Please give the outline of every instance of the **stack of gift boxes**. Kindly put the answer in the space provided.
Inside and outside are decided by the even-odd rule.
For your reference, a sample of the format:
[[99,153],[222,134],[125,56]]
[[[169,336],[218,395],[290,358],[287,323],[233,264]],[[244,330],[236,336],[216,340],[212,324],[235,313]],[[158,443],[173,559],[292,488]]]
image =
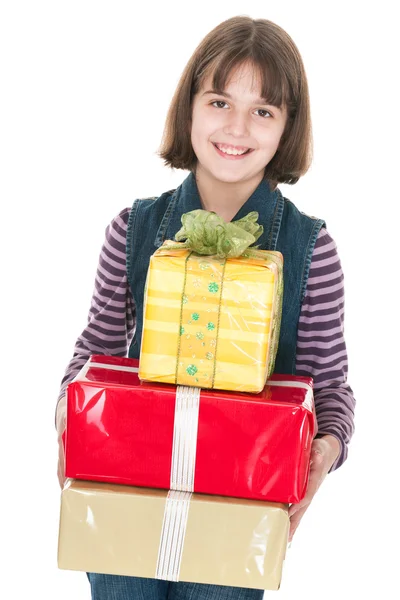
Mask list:
[[307,488],[311,444],[316,431],[311,378],[272,374],[279,335],[282,300],[283,257],[279,252],[252,250],[233,258],[206,257],[174,242],[165,242],[151,258],[146,284],[140,360],[94,355],[67,389],[67,422],[65,434],[66,484],[62,492],[58,559],[60,568],[93,572],[264,589],[279,589],[289,530],[288,504],[301,501]]

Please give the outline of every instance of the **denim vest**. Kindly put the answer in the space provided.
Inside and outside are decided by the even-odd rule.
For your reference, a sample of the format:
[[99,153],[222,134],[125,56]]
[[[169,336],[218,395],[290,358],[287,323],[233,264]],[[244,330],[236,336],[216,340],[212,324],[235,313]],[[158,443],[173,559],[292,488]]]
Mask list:
[[[257,188],[241,208],[233,220],[240,219],[252,211],[257,211],[259,215],[258,222],[264,226],[264,232],[256,242],[260,249],[281,251],[284,258],[284,291],[279,345],[275,366],[275,372],[285,374],[296,374],[296,351],[298,322],[307,284],[309,269],[314,246],[321,227],[325,226],[324,221],[303,214],[290,201],[283,197],[279,189],[271,191],[267,181],[263,179]],[[181,227],[181,214],[202,208],[194,174],[190,173],[178,188],[164,193],[159,197],[137,200],[133,204],[128,223],[127,234],[127,272],[128,282],[134,299],[136,311],[136,329],[129,350],[128,357],[139,358],[143,321],[144,288],[150,257],[165,240],[173,240],[176,233]]]

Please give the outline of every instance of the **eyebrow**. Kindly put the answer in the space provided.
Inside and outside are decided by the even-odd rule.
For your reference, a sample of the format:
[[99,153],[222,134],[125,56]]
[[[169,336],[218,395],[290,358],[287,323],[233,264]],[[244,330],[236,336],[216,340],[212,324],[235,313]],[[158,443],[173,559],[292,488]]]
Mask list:
[[[223,96],[229,98],[227,99],[232,99],[232,96],[226,92],[220,90],[212,89],[214,90],[209,90],[205,91],[202,95],[203,96],[207,94],[214,94]],[[263,104],[273,106],[266,98],[258,98],[253,102],[256,104]],[[280,108],[278,107],[274,107],[278,109]]]

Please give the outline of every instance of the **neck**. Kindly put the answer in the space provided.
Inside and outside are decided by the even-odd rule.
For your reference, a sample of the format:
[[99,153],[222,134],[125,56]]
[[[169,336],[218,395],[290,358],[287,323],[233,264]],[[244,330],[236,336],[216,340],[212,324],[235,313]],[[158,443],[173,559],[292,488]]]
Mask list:
[[217,213],[223,219],[227,222],[231,221],[259,185],[262,179],[262,173],[251,179],[240,182],[228,183],[217,180],[207,173],[198,164],[195,174],[196,182],[201,202],[203,209]]

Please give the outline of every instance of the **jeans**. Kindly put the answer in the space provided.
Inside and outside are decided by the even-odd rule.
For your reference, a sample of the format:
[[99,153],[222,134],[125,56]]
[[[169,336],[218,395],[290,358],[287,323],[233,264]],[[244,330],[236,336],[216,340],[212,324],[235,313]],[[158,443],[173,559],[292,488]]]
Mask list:
[[149,578],[145,578],[88,573],[87,575],[91,586],[92,600],[262,600],[264,594],[263,590],[205,584],[181,582],[169,582]]

